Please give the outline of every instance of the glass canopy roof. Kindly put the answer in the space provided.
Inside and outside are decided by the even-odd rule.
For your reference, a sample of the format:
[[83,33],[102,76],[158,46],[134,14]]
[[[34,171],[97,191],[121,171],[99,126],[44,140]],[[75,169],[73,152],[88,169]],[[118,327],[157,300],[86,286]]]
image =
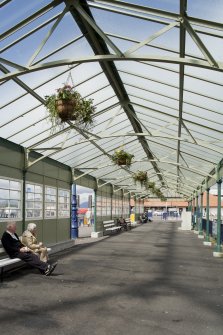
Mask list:
[[[0,79],[1,107],[0,136],[23,146],[29,150],[37,151],[45,157],[50,157],[86,174],[131,192],[139,193],[142,197],[151,196],[148,191],[134,184],[132,174],[138,170],[147,171],[149,179],[156,183],[166,197],[180,197],[189,199],[195,191],[206,185],[214,185],[217,177],[216,169],[222,166],[223,140],[223,76],[223,26],[222,21],[223,3],[209,0],[135,0],[123,1],[101,0],[65,0],[32,0],[1,0],[0,5],[0,51]],[[64,83],[70,82],[75,86],[82,96],[94,99],[95,106],[94,125],[90,130],[83,130],[72,122],[65,124],[64,128],[53,132],[45,107],[44,97],[52,93]],[[120,147],[135,155],[134,161],[130,169],[119,167],[111,161],[111,155]]]

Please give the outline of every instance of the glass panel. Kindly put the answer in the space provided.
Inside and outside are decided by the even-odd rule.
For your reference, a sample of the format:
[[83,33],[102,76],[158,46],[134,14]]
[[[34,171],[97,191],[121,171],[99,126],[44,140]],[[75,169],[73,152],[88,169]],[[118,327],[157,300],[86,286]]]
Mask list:
[[8,190],[0,189],[0,199],[9,199],[9,191]]
[[14,189],[19,190],[21,189],[21,183],[16,181],[12,181],[11,179],[10,184],[10,189]]
[[29,200],[34,200],[34,194],[32,193],[27,193],[26,195],[26,199]]
[[34,185],[30,184],[26,184],[26,190],[27,194],[29,192],[34,192]]
[[0,188],[4,188],[8,189],[9,187],[9,180],[4,179],[0,179]]
[[15,191],[10,191],[10,198],[13,199],[20,199],[20,196],[21,192]]
[[33,210],[26,210],[26,218],[32,218],[33,216]]
[[35,218],[42,217],[42,210],[36,209],[34,209],[33,212],[33,214]]
[[34,208],[34,202],[27,201],[26,204],[26,208]]
[[51,202],[50,203],[46,202],[45,204],[45,208],[48,209],[56,209],[56,204]]
[[56,195],[56,189],[52,188],[51,187],[50,194],[52,195]]
[[8,200],[0,200],[0,208],[4,208],[10,206],[8,204]]
[[39,209],[43,208],[42,207],[42,203],[40,202],[35,202],[34,204],[34,208]]
[[65,201],[64,197],[60,196],[62,197],[59,197],[59,203],[64,203]]
[[58,190],[58,192],[59,196],[63,197],[64,195],[64,191],[62,190]]
[[12,208],[19,208],[20,207],[19,204],[20,206],[20,201],[16,200],[10,200],[9,203],[9,207]]
[[34,199],[36,201],[42,201],[42,194],[35,194]]
[[40,193],[41,195],[42,191],[42,186],[36,185],[35,186],[35,193]]
[[51,196],[49,195],[45,195],[45,201],[50,201],[51,200]]
[[50,210],[46,210],[45,213],[45,217],[47,218],[56,217],[56,211]]

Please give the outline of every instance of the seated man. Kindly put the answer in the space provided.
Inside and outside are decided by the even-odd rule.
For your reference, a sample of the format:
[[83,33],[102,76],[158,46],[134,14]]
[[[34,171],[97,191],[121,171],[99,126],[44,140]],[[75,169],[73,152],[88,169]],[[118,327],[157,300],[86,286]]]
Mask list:
[[29,248],[24,246],[20,241],[17,234],[16,233],[16,222],[9,222],[7,225],[6,231],[3,233],[1,241],[4,248],[10,258],[19,258],[33,267],[39,269],[41,273],[47,275],[45,276],[49,276],[54,270],[57,264],[58,263],[55,263],[51,265],[47,263],[41,261],[37,255],[33,253],[32,252]]
[[22,244],[28,247],[32,251],[36,254],[39,255],[41,261],[46,262],[47,262],[48,258],[47,249],[48,248],[44,247],[42,242],[37,243],[36,232],[36,224],[34,223],[29,223],[27,227],[27,230],[23,232],[21,239]]
[[121,226],[122,226],[123,229],[127,231],[128,229],[127,223],[126,223],[124,218],[122,217],[121,216],[118,220],[118,224]]

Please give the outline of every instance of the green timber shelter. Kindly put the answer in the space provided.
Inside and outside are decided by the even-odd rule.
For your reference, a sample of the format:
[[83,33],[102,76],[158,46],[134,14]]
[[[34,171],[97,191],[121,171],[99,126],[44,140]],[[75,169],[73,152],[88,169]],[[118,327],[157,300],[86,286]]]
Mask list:
[[[125,1],[103,0],[0,0],[0,51],[0,117],[0,210],[7,209],[17,219],[19,234],[29,220],[37,219],[38,231],[44,241],[52,243],[65,241],[70,238],[70,208],[65,207],[65,200],[70,197],[70,190],[73,183],[94,189],[96,195],[95,230],[100,229],[103,220],[112,218],[114,208],[119,210],[116,214],[128,216],[130,199],[134,199],[136,215],[143,213],[143,199],[153,197],[145,188],[134,184],[132,174],[138,170],[147,171],[149,178],[167,199],[183,199],[189,202],[189,208],[198,208],[198,200],[202,202],[202,193],[217,183],[218,187],[218,238],[217,251],[220,251],[221,205],[221,184],[223,172],[223,93],[222,86],[223,58],[223,28],[222,19],[223,3],[208,0],[152,1],[138,0]],[[83,97],[93,99],[95,107],[94,126],[88,130],[69,120],[62,129],[52,132],[45,106],[45,96],[55,92],[64,83],[72,83]],[[115,165],[111,160],[111,155],[120,147],[133,154],[135,158],[130,168]],[[0,217],[0,232],[4,230],[5,217]],[[196,228],[201,232],[201,226]]]

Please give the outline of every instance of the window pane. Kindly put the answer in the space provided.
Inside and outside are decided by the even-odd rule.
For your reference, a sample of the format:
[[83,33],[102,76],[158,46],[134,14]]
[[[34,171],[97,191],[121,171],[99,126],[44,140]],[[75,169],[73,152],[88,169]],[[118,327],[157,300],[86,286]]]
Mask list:
[[20,218],[21,216],[21,211],[19,210],[21,206],[20,197],[21,199],[21,191],[13,191],[9,189],[14,189],[21,190],[21,182],[17,181],[0,178],[0,184],[2,188],[0,188],[0,218]]
[[20,194],[22,194],[18,191],[10,191],[10,198],[13,199],[20,199]]
[[9,199],[9,191],[8,190],[0,189],[0,199]]
[[34,202],[28,201],[26,203],[26,208],[29,208],[27,209],[32,208],[30,209],[34,208]]
[[56,189],[51,188],[51,195],[56,195]]
[[45,204],[45,208],[48,209],[56,209],[56,203],[49,202],[51,203],[46,202]]
[[8,200],[0,200],[0,208],[3,208],[8,207]]
[[58,216],[61,217],[70,217],[70,191],[61,189],[59,189],[58,192]]
[[9,180],[4,179],[0,179],[0,188],[7,188],[8,190],[9,186]]
[[56,196],[50,196],[50,202],[56,202]]
[[19,208],[20,201],[16,200],[10,200],[9,203],[9,207],[12,208]]
[[42,209],[43,205],[42,198],[42,189],[43,189],[41,185],[31,184],[27,184],[26,191],[27,191],[26,196],[26,204],[26,208],[30,210],[27,210],[26,213],[26,217],[28,218],[32,217],[37,218],[41,218],[42,216]]
[[41,209],[42,207],[42,203],[40,202],[35,202],[34,204],[34,208]]
[[35,193],[41,193],[42,195],[42,186],[36,185],[35,186]]
[[64,191],[63,190],[59,190],[58,192],[59,196],[63,196],[64,195]]
[[47,210],[45,213],[45,216],[48,218],[52,217],[56,217],[56,211],[51,210]]
[[26,210],[26,218],[32,218],[33,216],[33,210]]
[[42,201],[42,194],[35,194],[34,197],[35,195],[34,200],[37,201]]
[[15,189],[20,190],[21,188],[21,183],[16,181],[12,181],[11,179],[10,184],[10,189]]
[[33,216],[36,218],[42,217],[42,210],[38,209],[34,209],[33,212]]
[[34,194],[32,193],[27,193],[26,195],[26,199],[29,200],[34,200]]
[[34,192],[34,185],[30,184],[27,184],[26,186],[26,190],[27,194],[29,192]]
[[59,197],[59,203],[64,203],[65,201],[64,197],[60,196],[62,197]]

